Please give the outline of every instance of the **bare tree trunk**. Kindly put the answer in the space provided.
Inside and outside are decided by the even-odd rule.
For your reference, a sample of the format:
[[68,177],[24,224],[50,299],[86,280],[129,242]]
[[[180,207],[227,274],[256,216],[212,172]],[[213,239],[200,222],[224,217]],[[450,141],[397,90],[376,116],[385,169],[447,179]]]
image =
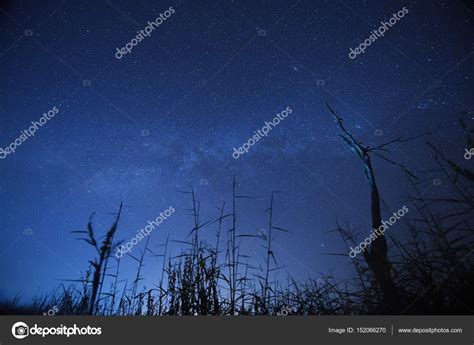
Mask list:
[[[383,294],[383,305],[381,309],[387,311],[391,314],[398,314],[400,311],[398,292],[397,288],[391,276],[391,265],[387,255],[387,243],[384,235],[376,238],[370,245],[367,251],[364,252],[364,258],[374,275],[375,279]],[[338,117],[331,107],[327,105],[335,120],[338,126],[343,133],[341,137],[345,143],[351,147],[351,148],[362,161],[364,165],[366,177],[369,183],[371,194],[371,204],[372,226],[373,230],[379,228],[382,224],[380,204],[380,197],[369,153],[371,149],[360,144],[344,126],[342,118]]]
[[[371,244],[368,252],[364,252],[364,257],[371,270],[373,271],[375,278],[383,293],[384,299],[384,309],[387,308],[388,312],[394,314],[400,311],[398,299],[398,290],[391,276],[391,264],[387,256],[387,244],[385,236],[378,236]],[[371,203],[372,225],[372,229],[378,229],[382,224],[380,205],[380,198],[373,169],[371,163],[370,157],[367,153],[364,161],[366,177],[369,183],[371,191]]]

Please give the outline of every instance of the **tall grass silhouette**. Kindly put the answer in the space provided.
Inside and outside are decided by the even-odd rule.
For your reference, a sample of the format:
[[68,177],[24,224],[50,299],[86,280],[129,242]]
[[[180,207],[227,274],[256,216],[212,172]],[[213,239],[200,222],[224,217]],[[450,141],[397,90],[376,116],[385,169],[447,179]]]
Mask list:
[[[274,224],[274,215],[279,213],[278,192],[270,193],[265,217],[268,221],[267,230],[256,235],[240,232],[238,219],[244,218],[239,213],[239,203],[243,200],[248,203],[249,196],[239,194],[235,177],[232,183],[232,197],[229,205],[224,202],[217,211],[214,219],[201,221],[201,205],[194,191],[188,192],[193,226],[184,240],[165,238],[158,254],[150,249],[148,236],[143,250],[136,256],[131,254],[118,258],[110,254],[118,246],[123,204],[119,205],[113,225],[99,238],[90,218],[86,230],[74,233],[84,235],[83,240],[95,249],[97,256],[89,261],[88,269],[83,277],[62,284],[48,295],[36,298],[31,303],[23,304],[18,298],[0,303],[0,313],[5,314],[42,314],[51,305],[57,306],[61,315],[274,315],[284,309],[294,315],[408,314],[472,314],[474,307],[474,275],[472,254],[474,246],[474,204],[472,178],[474,172],[447,159],[439,149],[430,144],[438,171],[428,171],[421,181],[407,171],[407,177],[413,192],[402,201],[410,207],[410,213],[397,224],[397,232],[387,232],[380,243],[372,244],[369,253],[352,259],[347,255],[350,246],[355,246],[361,238],[348,226],[337,225],[331,232],[338,234],[347,251],[339,254],[353,264],[354,273],[341,281],[329,275],[321,279],[309,279],[297,282],[278,259],[274,244],[276,231],[285,236],[294,236],[290,231]],[[373,151],[360,145],[342,125],[342,119],[330,110],[343,133],[343,138],[355,151],[364,163],[370,187],[374,188],[374,172],[367,168],[367,155]],[[442,191],[438,197],[425,198],[420,191],[422,186],[432,182],[432,176],[443,176],[449,188]],[[147,288],[142,284],[144,263],[151,260],[156,267],[156,283],[153,288]],[[260,241],[263,248],[261,258],[254,258],[244,254],[245,241]],[[369,203],[375,225],[379,224],[382,212],[372,189]],[[133,260],[137,265],[135,274],[129,278],[121,272],[121,260]],[[200,240],[203,229],[215,229],[215,244],[209,245]],[[171,256],[170,243],[182,246],[179,255]],[[465,129],[468,143],[473,141],[472,132]],[[404,142],[398,139],[389,144]],[[120,289],[119,282],[126,282]],[[259,262],[265,263],[259,270]]]

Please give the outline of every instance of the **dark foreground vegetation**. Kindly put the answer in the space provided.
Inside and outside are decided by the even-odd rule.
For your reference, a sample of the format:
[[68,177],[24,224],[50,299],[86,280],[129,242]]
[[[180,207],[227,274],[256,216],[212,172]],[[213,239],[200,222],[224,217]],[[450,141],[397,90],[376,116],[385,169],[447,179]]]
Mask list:
[[[371,158],[377,158],[404,171],[412,187],[412,193],[402,201],[411,211],[397,225],[397,231],[391,231],[373,241],[367,251],[353,259],[348,256],[349,248],[357,246],[366,235],[357,235],[347,226],[337,225],[335,231],[348,250],[341,254],[353,263],[354,275],[341,282],[331,277],[296,282],[276,258],[274,243],[276,234],[290,232],[273,223],[274,214],[279,211],[275,205],[277,194],[270,194],[265,216],[268,221],[267,230],[256,235],[239,233],[237,218],[239,203],[248,196],[239,195],[234,178],[232,198],[228,204],[223,204],[213,220],[203,221],[199,202],[193,192],[189,193],[193,226],[187,239],[181,241],[183,248],[180,255],[170,258],[169,247],[171,240],[167,239],[158,252],[149,247],[149,236],[145,241],[143,250],[135,249],[136,256],[128,254],[117,260],[115,255],[122,211],[121,204],[112,227],[100,237],[90,220],[86,230],[80,234],[98,253],[90,262],[86,274],[71,285],[62,285],[49,295],[24,304],[18,299],[0,303],[0,314],[42,314],[55,306],[59,315],[275,315],[279,314],[312,315],[389,314],[474,314],[474,276],[473,263],[474,203],[473,192],[474,172],[455,162],[460,160],[449,159],[435,146],[429,143],[437,170],[426,172],[423,179],[414,175],[400,163],[392,161],[387,155],[389,146],[423,138],[397,139],[376,147],[363,146],[344,126],[342,118],[329,108],[341,132],[341,137],[360,160],[366,175],[368,186],[368,200],[374,228],[378,228],[382,222],[381,199]],[[253,263],[254,259],[243,254],[242,246],[252,237],[263,244],[263,266]],[[142,273],[145,261],[156,266],[159,272],[154,287],[144,287]],[[437,197],[426,198],[419,192],[436,178],[442,179],[445,186]],[[120,266],[123,259],[136,261],[137,271],[133,277],[121,276]],[[203,230],[215,232],[215,245],[204,244],[201,238]],[[462,124],[468,148],[474,147],[474,133]]]

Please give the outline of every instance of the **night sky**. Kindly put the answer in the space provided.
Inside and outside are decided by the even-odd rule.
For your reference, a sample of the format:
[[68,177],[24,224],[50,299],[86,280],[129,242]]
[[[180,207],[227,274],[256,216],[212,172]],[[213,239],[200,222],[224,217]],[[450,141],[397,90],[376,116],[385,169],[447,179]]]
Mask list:
[[[276,191],[274,224],[294,233],[277,235],[275,251],[277,258],[296,279],[333,274],[339,281],[350,277],[351,258],[326,254],[347,253],[339,236],[329,233],[339,220],[364,236],[371,231],[369,193],[361,162],[338,137],[338,130],[324,103],[328,102],[344,119],[347,127],[363,142],[374,146],[401,136],[410,137],[439,128],[433,136],[394,147],[389,157],[402,163],[421,176],[434,165],[425,141],[430,140],[454,160],[463,160],[465,144],[458,118],[473,121],[473,8],[468,1],[254,1],[133,1],[19,1],[0,1],[0,147],[5,148],[44,113],[56,106],[60,111],[12,154],[0,160],[0,298],[11,298],[18,294],[25,298],[51,291],[64,279],[79,279],[96,252],[70,231],[85,230],[90,214],[95,211],[94,228],[103,235],[112,222],[121,200],[125,205],[116,238],[127,240],[171,205],[177,210],[151,236],[152,250],[157,252],[169,233],[171,239],[184,240],[192,227],[190,195],[180,192],[194,189],[201,204],[203,222],[216,217],[224,199],[230,206],[233,176],[237,176],[237,194],[255,197],[237,201],[237,233],[255,234],[267,225],[270,192]],[[377,159],[374,163],[386,216],[400,209],[410,188],[401,170]],[[293,112],[238,160],[232,157],[233,149],[241,146],[259,129],[288,106]],[[347,54],[404,5],[410,11],[354,60]],[[117,51],[172,5],[175,12],[120,60],[114,56]],[[245,251],[258,263],[266,255],[260,240],[244,239]],[[156,284],[161,265],[158,259],[148,258],[145,269],[145,284]],[[429,182],[421,187],[425,195],[442,191],[446,187]],[[126,258],[122,278],[129,277],[135,272],[135,262]],[[214,243],[215,226],[202,231],[203,240]],[[180,254],[181,244],[171,246],[172,254]],[[144,243],[140,243],[133,251],[137,256]]]

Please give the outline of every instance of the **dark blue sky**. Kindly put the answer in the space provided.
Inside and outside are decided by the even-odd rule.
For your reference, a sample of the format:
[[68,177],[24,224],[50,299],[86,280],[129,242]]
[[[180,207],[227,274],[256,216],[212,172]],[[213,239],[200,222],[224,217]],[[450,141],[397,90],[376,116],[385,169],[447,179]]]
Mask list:
[[[85,269],[94,252],[68,232],[85,229],[89,215],[96,210],[95,227],[103,233],[110,224],[121,200],[126,204],[116,237],[126,240],[171,205],[177,210],[151,237],[152,248],[164,242],[168,233],[172,239],[183,240],[192,227],[189,196],[178,192],[194,189],[202,204],[203,220],[215,217],[223,200],[230,202],[233,175],[237,176],[239,193],[257,197],[239,201],[237,232],[255,234],[268,223],[265,211],[272,191],[284,191],[276,197],[275,225],[294,231],[293,235],[281,234],[276,241],[276,255],[296,278],[332,273],[344,280],[351,266],[350,258],[324,255],[344,252],[340,238],[324,233],[334,228],[337,220],[349,224],[365,235],[371,230],[368,190],[360,161],[342,143],[324,102],[330,103],[345,120],[347,126],[364,143],[377,145],[402,135],[408,137],[441,127],[430,139],[454,159],[462,159],[465,145],[458,121],[461,116],[472,123],[473,7],[466,1],[205,1],[50,1],[0,1],[0,147],[5,148],[44,113],[56,106],[60,112],[0,163],[0,297],[30,296],[53,289],[61,279],[77,279]],[[387,215],[401,208],[408,184],[399,170],[377,159],[374,163]],[[432,168],[431,155],[423,140],[396,147],[389,157],[405,164],[416,173]],[[294,112],[238,160],[232,159],[232,152],[288,105]],[[410,12],[353,61],[348,56],[350,49],[356,47],[387,19],[406,6]],[[115,52],[171,5],[176,12],[120,60],[115,59]],[[245,240],[245,250],[257,260],[265,254],[257,240]],[[159,268],[149,258],[145,273],[148,284],[155,283]],[[133,273],[133,261],[126,261],[124,275]],[[445,187],[428,184],[425,194]],[[214,243],[214,227],[203,236]],[[181,247],[176,245],[171,250],[176,255]],[[377,129],[384,131],[382,136],[374,135]]]

